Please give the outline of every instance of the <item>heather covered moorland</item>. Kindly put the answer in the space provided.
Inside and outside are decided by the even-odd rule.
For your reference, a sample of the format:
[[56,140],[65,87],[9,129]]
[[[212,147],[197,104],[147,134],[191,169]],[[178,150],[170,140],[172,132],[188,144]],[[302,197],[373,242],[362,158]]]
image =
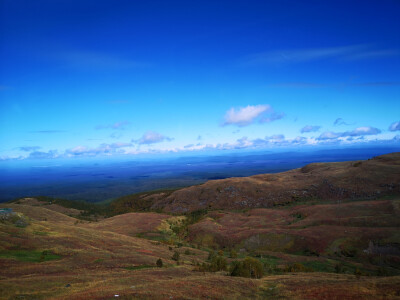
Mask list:
[[[2,299],[110,299],[116,297],[124,299],[263,299],[397,299],[400,295],[400,233],[399,153],[393,153],[364,161],[312,164],[284,173],[259,175],[249,178],[214,180],[201,185],[174,191],[158,191],[122,197],[106,206],[87,204],[46,197],[22,198],[2,204],[0,255],[0,287]],[[234,201],[221,200],[226,207],[197,207],[203,200],[199,197],[189,195],[197,190],[228,184],[242,195],[253,180],[264,180],[273,176],[278,179],[268,181],[260,197],[270,191],[278,194],[276,202],[272,196],[260,207],[252,207],[251,201],[239,208]],[[323,176],[316,174],[322,185],[315,185],[313,193],[283,201],[279,193],[284,179],[311,172],[323,172]],[[167,201],[176,193],[185,193],[194,208],[184,212],[174,212],[173,207],[182,207],[182,201]],[[378,185],[371,185],[367,178],[379,179]],[[306,189],[311,179],[307,177],[302,188]],[[329,194],[324,181],[332,182]],[[346,179],[354,177],[360,178],[352,182]],[[155,209],[150,203],[158,203]],[[216,195],[222,194],[215,188]]]

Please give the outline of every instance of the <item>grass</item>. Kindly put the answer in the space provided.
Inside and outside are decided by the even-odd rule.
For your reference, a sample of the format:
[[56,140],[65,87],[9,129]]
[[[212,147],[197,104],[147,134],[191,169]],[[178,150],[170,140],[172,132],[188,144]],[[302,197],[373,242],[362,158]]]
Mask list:
[[280,259],[278,257],[267,255],[263,255],[262,258],[259,258],[260,261],[265,265],[272,267],[276,267]]
[[36,235],[43,236],[47,236],[48,234],[48,232],[38,231],[34,231],[33,234]]
[[330,263],[326,261],[306,261],[300,263],[303,265],[307,268],[309,268],[316,272],[331,272],[331,273],[335,272],[335,270],[334,266]]
[[55,254],[48,251],[23,250],[10,250],[6,251],[1,251],[0,253],[0,257],[4,258],[15,259],[26,262],[41,262],[53,260],[61,259],[61,256]]
[[[335,292],[343,290],[343,294],[337,295],[337,299],[362,299],[356,296],[360,289],[368,299],[375,299],[378,294],[389,299],[394,299],[400,283],[400,277],[392,277],[354,276],[354,269],[361,264],[350,265],[351,258],[341,261],[337,258],[323,261],[324,257],[318,258],[268,252],[257,258],[270,270],[262,279],[255,280],[247,278],[226,276],[226,272],[214,273],[192,272],[196,268],[188,261],[193,259],[201,263],[206,261],[209,249],[170,248],[180,252],[182,257],[186,250],[197,253],[195,257],[184,257],[187,261],[179,266],[173,265],[171,260],[172,252],[167,245],[150,241],[144,238],[154,238],[155,232],[145,232],[137,236],[116,228],[125,224],[126,217],[149,221],[154,214],[119,216],[115,223],[107,223],[103,220],[95,224],[85,222],[74,224],[75,220],[47,210],[43,207],[29,207],[21,206],[25,214],[33,220],[28,229],[22,229],[6,224],[1,224],[0,237],[0,249],[10,249],[18,246],[22,249],[31,243],[30,249],[51,249],[55,253],[47,252],[41,261],[43,251],[12,250],[0,251],[1,262],[7,267],[0,268],[0,289],[5,299],[15,299],[19,296],[37,299],[113,299],[115,294],[120,295],[119,299],[202,299],[278,299],[293,298],[310,299],[325,299]],[[296,272],[291,274],[279,272],[281,264],[298,262],[316,271],[311,273]],[[334,271],[335,263],[343,263],[347,274],[322,273],[318,272]],[[159,257],[167,267],[157,268],[155,264]],[[39,262],[54,259],[51,264],[39,264]],[[46,230],[52,234],[46,235],[36,234]],[[56,260],[53,253],[61,255],[63,259]],[[245,255],[238,249],[238,260]],[[107,226],[93,227],[103,221]],[[225,250],[223,255],[229,258],[229,251]],[[203,213],[198,213],[200,220]],[[45,215],[47,220],[43,221]]]
[[129,270],[140,270],[145,269],[154,268],[157,266],[149,265],[141,265],[137,266],[132,266],[124,267],[124,269]]

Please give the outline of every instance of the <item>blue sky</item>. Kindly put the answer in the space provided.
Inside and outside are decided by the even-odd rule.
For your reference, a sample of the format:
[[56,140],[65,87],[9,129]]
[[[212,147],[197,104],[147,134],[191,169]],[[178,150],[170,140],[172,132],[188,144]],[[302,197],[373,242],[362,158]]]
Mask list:
[[0,4],[0,160],[121,155],[174,152],[294,148],[330,146],[385,144],[400,145],[400,2],[394,1],[100,1],[2,0]]

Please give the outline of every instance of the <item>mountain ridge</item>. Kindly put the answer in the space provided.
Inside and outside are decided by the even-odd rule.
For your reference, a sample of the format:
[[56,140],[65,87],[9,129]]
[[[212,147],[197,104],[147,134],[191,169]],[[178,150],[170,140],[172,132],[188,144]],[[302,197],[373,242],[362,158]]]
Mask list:
[[[166,195],[154,193],[150,195],[141,197],[141,201],[147,201],[151,210],[161,210],[174,213],[183,213],[203,209],[234,209],[257,208],[268,208],[276,206],[292,204],[301,201],[313,199],[322,199],[334,201],[340,201],[348,199],[369,199],[394,194],[400,194],[400,152],[378,156],[368,160],[327,163],[312,163],[303,167],[280,173],[255,175],[248,177],[238,177],[208,181],[203,184],[180,189]],[[125,203],[125,207],[129,207],[129,203]]]

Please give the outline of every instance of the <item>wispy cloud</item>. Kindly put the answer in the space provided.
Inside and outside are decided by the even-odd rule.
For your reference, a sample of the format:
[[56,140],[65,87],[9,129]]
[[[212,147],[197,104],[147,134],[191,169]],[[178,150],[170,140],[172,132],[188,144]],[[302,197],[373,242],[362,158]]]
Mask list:
[[110,134],[110,138],[117,139],[119,139],[124,136],[123,135],[121,132],[112,132],[114,133]]
[[351,45],[347,46],[340,46],[320,48],[294,49],[271,51],[258,53],[247,56],[243,61],[241,65],[246,66],[252,66],[276,64],[289,64],[310,62],[331,59],[351,61],[367,59],[385,58],[386,57],[396,56],[400,54],[399,50],[393,49],[373,49],[373,47],[366,45]]
[[16,148],[21,151],[28,152],[39,150],[42,147],[38,146],[23,146]]
[[334,121],[333,125],[335,126],[346,125],[355,125],[353,124],[352,124],[345,122],[343,118],[338,118]]
[[147,131],[147,132],[143,134],[143,135],[140,139],[136,140],[132,140],[132,142],[142,145],[146,145],[150,144],[159,143],[165,141],[171,141],[174,139],[169,137],[168,137],[156,132],[152,131]]
[[356,60],[373,59],[386,57],[395,56],[399,55],[400,53],[398,50],[390,49],[388,50],[379,50],[361,51],[357,53],[353,53],[345,56],[342,58],[345,60]]
[[94,128],[98,130],[104,129],[108,129],[121,130],[127,128],[125,127],[131,123],[127,121],[120,121],[122,122],[117,122],[113,124],[105,125],[99,125]]
[[118,151],[118,149],[132,146],[132,144],[130,143],[124,143],[120,142],[122,143],[116,143],[108,144],[104,143],[95,148],[91,148],[84,146],[79,146],[69,149],[66,150],[65,153],[68,156],[77,156],[86,155],[93,156],[97,155],[106,154],[122,153],[124,152]]
[[272,87],[285,88],[334,88],[357,87],[385,87],[398,86],[400,85],[400,81],[375,81],[371,82],[350,82],[334,83],[330,83],[296,82],[288,82],[269,84],[268,86]]
[[343,136],[356,136],[371,135],[375,135],[381,133],[381,131],[380,129],[369,126],[365,126],[363,127],[359,127],[355,129],[352,131],[347,131],[343,133]]
[[279,113],[277,112],[272,111],[270,115],[265,117],[261,118],[260,122],[263,123],[269,123],[284,118],[285,114],[282,112]]
[[59,156],[57,150],[51,150],[47,152],[38,151],[34,151],[29,154],[28,158],[31,159],[50,159],[55,158]]
[[386,86],[398,86],[400,85],[400,81],[377,81],[373,82],[368,82],[352,83],[348,83],[344,85],[353,86],[364,86],[369,87]]
[[395,122],[390,125],[389,128],[390,131],[400,131],[400,121],[396,122]]
[[64,133],[68,131],[62,130],[40,130],[38,131],[30,131],[30,133],[48,134]]
[[0,157],[0,161],[10,161],[21,160],[26,159],[26,157],[20,156],[15,156],[1,155]]
[[314,132],[318,131],[321,127],[322,126],[317,126],[307,125],[303,127],[300,131],[302,133]]
[[369,126],[365,126],[363,127],[359,127],[351,131],[341,132],[332,132],[330,131],[322,133],[317,139],[318,140],[332,140],[337,139],[343,137],[356,137],[368,135],[376,135],[382,132],[381,131],[380,129]]

